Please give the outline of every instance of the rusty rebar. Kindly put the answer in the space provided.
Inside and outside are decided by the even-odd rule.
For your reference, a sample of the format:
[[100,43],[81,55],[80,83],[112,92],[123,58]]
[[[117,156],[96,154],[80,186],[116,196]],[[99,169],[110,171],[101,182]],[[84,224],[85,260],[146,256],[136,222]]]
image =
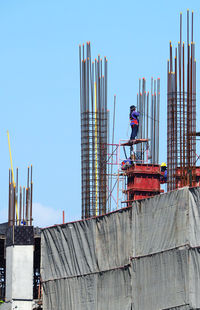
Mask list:
[[[170,59],[168,63],[168,87],[167,126],[167,152],[168,174],[168,190],[170,190],[187,185],[194,186],[196,183],[196,169],[194,163],[195,163],[196,145],[196,138],[195,136],[196,130],[196,78],[195,45],[193,39],[193,14],[192,12],[191,39],[191,45],[189,42],[189,11],[187,11],[187,55],[185,55],[185,49],[184,42],[182,44],[182,14],[180,14],[180,41],[178,44],[178,54],[176,48],[174,62],[175,68],[173,73],[172,45],[170,41],[169,55],[170,53]],[[185,61],[185,56],[187,60]]]
[[12,173],[10,168],[9,171],[9,183],[8,190],[9,188],[8,201],[8,224],[9,226],[18,225],[32,225],[32,206],[33,192],[32,171],[32,164],[31,167],[31,172],[30,183],[29,180],[29,169],[28,167],[27,182],[27,187],[25,192],[25,187],[24,187],[22,192],[22,187],[18,185],[18,169],[17,167],[16,174],[16,183],[13,182]]

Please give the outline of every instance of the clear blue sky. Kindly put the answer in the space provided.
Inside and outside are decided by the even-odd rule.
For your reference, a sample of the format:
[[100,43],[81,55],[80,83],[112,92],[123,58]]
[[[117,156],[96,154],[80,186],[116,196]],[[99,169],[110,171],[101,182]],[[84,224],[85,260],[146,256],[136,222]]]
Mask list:
[[[36,224],[47,225],[61,222],[61,211],[65,209],[67,221],[81,218],[80,129],[79,90],[79,71],[78,46],[87,41],[91,42],[92,54],[94,58],[99,54],[108,58],[108,100],[109,108],[112,115],[113,95],[117,94],[116,139],[116,143],[122,138],[127,138],[128,119],[129,105],[136,103],[136,97],[139,77],[146,77],[149,88],[151,76],[161,78],[161,92],[160,161],[166,160],[166,76],[167,60],[169,56],[169,41],[176,43],[179,39],[179,13],[183,11],[183,23],[186,24],[186,9],[194,10],[194,37],[196,44],[197,66],[197,87],[199,79],[199,65],[200,37],[197,32],[200,27],[200,1],[194,1],[114,1],[98,1],[30,0],[11,1],[0,1],[0,155],[1,159],[0,164],[0,221],[5,221],[7,217],[8,191],[8,171],[10,164],[6,131],[9,130],[10,134],[14,168],[19,167],[20,179],[20,184],[25,186],[26,178],[26,169],[29,164],[33,164],[34,194],[35,214]],[[198,95],[197,93],[197,110],[199,110]]]

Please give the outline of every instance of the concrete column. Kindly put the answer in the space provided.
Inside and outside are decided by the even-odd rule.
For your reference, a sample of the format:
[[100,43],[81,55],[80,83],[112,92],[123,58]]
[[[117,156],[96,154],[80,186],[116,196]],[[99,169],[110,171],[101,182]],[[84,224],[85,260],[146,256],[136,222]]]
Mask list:
[[14,227],[9,227],[7,234],[6,241],[6,302],[7,303],[3,304],[2,310],[6,309],[11,310],[32,310],[33,300],[33,249],[34,240],[33,227],[31,226],[16,226]]

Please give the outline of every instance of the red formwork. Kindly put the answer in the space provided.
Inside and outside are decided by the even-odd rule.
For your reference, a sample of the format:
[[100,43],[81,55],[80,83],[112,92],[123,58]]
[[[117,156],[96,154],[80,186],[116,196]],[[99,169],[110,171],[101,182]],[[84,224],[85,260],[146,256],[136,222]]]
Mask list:
[[160,181],[161,172],[160,169],[160,165],[152,164],[136,164],[135,162],[135,164],[131,166],[126,170],[125,174],[127,178],[127,184],[126,188],[127,198],[127,204],[130,205],[132,201],[139,199],[150,197],[161,193],[162,191],[160,187],[161,182]]

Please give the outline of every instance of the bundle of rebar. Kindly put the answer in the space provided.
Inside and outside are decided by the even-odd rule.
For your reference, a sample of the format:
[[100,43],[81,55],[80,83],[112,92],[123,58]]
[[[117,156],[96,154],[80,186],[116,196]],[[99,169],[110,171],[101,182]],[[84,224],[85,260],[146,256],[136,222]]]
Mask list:
[[145,145],[146,144],[137,144],[136,150],[137,158],[135,159],[139,160],[144,161],[145,152],[149,149],[150,153],[148,157],[150,161],[150,163],[154,164],[158,164],[159,160],[159,125],[160,103],[160,80],[158,77],[157,81],[152,78],[151,81],[151,103],[150,100],[149,92],[150,91],[146,92],[146,80],[147,79],[143,78],[141,83],[141,79],[139,79],[139,92],[137,95],[137,109],[140,113],[139,122],[138,135],[137,139],[146,139],[150,140],[150,149],[149,147],[149,143]]
[[10,168],[9,171],[9,194],[8,215],[8,225],[11,226],[32,226],[32,205],[33,191],[32,170],[32,164],[31,166],[31,170],[28,166],[27,183],[27,187],[22,187],[24,188],[18,186],[18,167],[16,170],[16,182],[14,181],[13,172]]
[[93,63],[91,57],[91,49],[90,42],[87,42],[86,47],[79,45],[80,77],[80,101],[81,123],[81,166],[82,188],[82,218],[86,218],[99,215],[106,213],[107,197],[107,168],[108,122],[107,99],[107,60],[104,56],[104,63],[100,56]]
[[181,186],[191,185],[191,186],[195,185],[196,177],[195,161],[196,155],[196,136],[195,138],[196,130],[196,71],[195,48],[195,44],[193,38],[193,13],[192,11],[191,32],[191,44],[189,38],[189,9],[187,12],[187,44],[185,48],[185,42],[182,42],[182,12],[180,15],[180,40],[178,43],[178,47],[175,48],[175,56],[173,61],[171,41],[169,46],[170,52],[170,58],[168,61],[168,65],[167,69],[168,73],[168,92],[167,97],[168,101],[167,110],[167,154],[168,176],[168,190],[172,190],[176,188],[176,178],[178,173],[179,175]]

